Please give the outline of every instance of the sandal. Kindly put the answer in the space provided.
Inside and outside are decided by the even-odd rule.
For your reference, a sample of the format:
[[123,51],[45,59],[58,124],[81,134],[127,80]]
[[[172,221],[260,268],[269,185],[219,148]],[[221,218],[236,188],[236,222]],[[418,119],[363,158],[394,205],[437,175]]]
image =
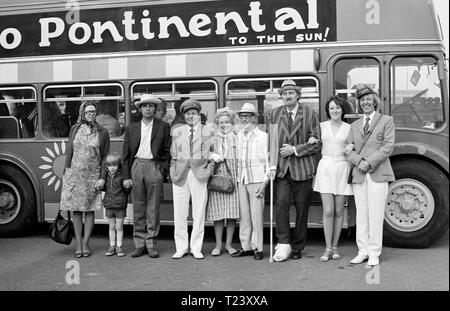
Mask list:
[[232,254],[239,252],[237,250],[232,247],[231,248],[227,248],[227,253],[228,251],[229,255],[234,255]]
[[81,251],[76,251],[75,254],[75,258],[79,258],[83,257],[83,252]]
[[221,254],[221,250],[216,248],[214,248],[211,254],[213,255],[211,256],[220,256]]
[[341,258],[340,253],[339,255],[338,248],[336,247],[332,247],[332,259],[335,260],[340,260]]
[[331,257],[332,259],[332,249],[326,248],[324,253],[323,254],[320,258],[321,263],[322,262],[325,262],[329,260]]

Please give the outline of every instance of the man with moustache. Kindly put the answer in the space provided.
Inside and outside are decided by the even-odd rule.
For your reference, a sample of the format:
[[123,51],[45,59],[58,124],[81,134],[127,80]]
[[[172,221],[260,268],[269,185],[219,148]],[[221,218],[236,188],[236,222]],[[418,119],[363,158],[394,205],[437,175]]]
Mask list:
[[[278,91],[282,98],[284,105],[273,109],[271,113],[271,143],[270,176],[275,177],[276,202],[275,206],[276,216],[276,234],[278,241],[273,259],[277,261],[287,260],[289,256],[293,259],[300,259],[302,251],[306,243],[307,225],[310,198],[312,193],[312,181],[317,165],[314,155],[321,149],[319,119],[317,113],[300,103],[301,88],[292,80],[285,80]],[[292,194],[293,195],[296,212],[295,226],[291,234],[289,215]]]
[[160,257],[157,247],[157,239],[160,227],[159,213],[160,205],[160,195],[162,188],[164,174],[168,169],[170,150],[170,126],[161,120],[154,117],[157,106],[161,104],[161,100],[152,94],[145,94],[134,104],[142,114],[142,120],[131,124],[126,128],[123,148],[124,188],[132,188],[132,196],[134,212],[133,237],[135,249],[130,256],[134,258],[139,257],[146,253],[152,258]]

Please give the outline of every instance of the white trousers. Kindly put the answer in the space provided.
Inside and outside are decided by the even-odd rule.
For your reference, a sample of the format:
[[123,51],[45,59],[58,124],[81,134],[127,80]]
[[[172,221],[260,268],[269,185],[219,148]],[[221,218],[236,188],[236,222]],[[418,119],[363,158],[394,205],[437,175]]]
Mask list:
[[385,208],[388,192],[388,182],[373,182],[369,174],[366,174],[364,182],[360,184],[353,184],[353,190],[356,207],[356,240],[359,251],[359,254],[377,257],[381,254],[382,249],[383,227]]
[[207,183],[200,183],[196,178],[191,169],[188,174],[186,182],[183,186],[178,186],[173,183],[174,221],[175,228],[174,233],[175,244],[177,252],[183,252],[188,251],[188,229],[189,201],[190,197],[192,200],[192,211],[193,225],[190,242],[190,248],[191,252],[201,252],[204,235],[204,227],[207,199]]
[[239,236],[242,248],[244,251],[254,250],[263,251],[263,222],[264,202],[264,198],[256,198],[257,190],[263,187],[265,183],[257,183],[245,184],[239,183],[239,197],[240,209],[239,232]]

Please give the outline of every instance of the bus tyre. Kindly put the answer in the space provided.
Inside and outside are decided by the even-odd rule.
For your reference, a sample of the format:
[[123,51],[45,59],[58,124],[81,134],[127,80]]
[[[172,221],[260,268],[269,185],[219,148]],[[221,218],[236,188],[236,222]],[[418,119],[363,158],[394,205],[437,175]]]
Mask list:
[[415,159],[393,161],[393,168],[396,180],[389,185],[389,190],[385,213],[384,230],[383,234],[384,244],[393,247],[418,248],[424,248],[429,246],[439,239],[448,229],[449,225],[449,191],[448,193],[449,182],[448,177],[440,170],[434,166],[424,161]]
[[32,186],[26,175],[20,170],[8,165],[0,165],[0,237],[22,235],[29,231],[36,220],[36,203],[35,194]]

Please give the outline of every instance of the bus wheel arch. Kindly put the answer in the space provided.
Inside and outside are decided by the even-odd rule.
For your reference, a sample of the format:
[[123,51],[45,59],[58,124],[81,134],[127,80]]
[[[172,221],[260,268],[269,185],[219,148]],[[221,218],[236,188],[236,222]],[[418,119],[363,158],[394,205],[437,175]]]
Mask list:
[[4,237],[9,236],[18,236],[28,233],[37,220],[37,216],[36,195],[35,190],[31,181],[25,172],[16,166],[4,163],[0,163],[0,236]]
[[389,190],[385,213],[384,230],[384,244],[395,247],[422,248],[428,247],[435,242],[448,230],[449,224],[449,200],[448,189],[449,183],[448,176],[439,168],[426,160],[415,158],[397,158],[392,160],[392,165],[396,179],[397,180],[389,185]]

